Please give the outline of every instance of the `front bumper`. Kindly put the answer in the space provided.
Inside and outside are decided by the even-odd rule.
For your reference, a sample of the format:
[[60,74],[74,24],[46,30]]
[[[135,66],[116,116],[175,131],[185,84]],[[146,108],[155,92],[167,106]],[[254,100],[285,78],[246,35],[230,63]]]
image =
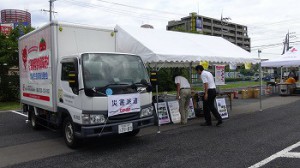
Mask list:
[[98,125],[90,125],[92,126],[84,125],[77,125],[75,131],[75,136],[80,138],[91,137],[98,137],[106,135],[118,134],[118,125],[129,123],[132,123],[133,125],[133,130],[140,129],[146,127],[148,127],[154,125],[154,116],[150,116],[150,117],[141,118],[129,121],[120,122],[116,123],[110,123]]

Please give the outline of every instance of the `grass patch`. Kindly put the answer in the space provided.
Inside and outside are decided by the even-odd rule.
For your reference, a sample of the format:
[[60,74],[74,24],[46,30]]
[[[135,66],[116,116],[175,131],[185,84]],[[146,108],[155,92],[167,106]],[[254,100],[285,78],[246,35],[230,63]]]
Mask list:
[[[258,81],[242,81],[238,82],[232,82],[222,86],[219,86],[221,90],[226,89],[224,90],[229,89],[244,88],[256,86],[259,86],[260,84],[260,82]],[[263,85],[265,85],[265,82],[263,82]]]
[[16,110],[21,108],[20,105],[20,103],[18,102],[0,102],[0,111],[11,110]]
[[[258,86],[260,85],[260,81],[240,81],[238,82],[227,82],[226,85],[220,86],[218,86],[221,91],[224,90],[228,90],[240,88],[244,88]],[[203,87],[198,85],[191,87],[194,89],[192,90],[199,91],[203,91]],[[169,94],[176,94],[176,91],[168,91],[170,92],[166,92]],[[156,95],[156,92],[154,87],[153,94],[154,95]],[[159,92],[159,94],[164,94],[164,92]],[[265,85],[265,82],[263,82],[263,85]]]

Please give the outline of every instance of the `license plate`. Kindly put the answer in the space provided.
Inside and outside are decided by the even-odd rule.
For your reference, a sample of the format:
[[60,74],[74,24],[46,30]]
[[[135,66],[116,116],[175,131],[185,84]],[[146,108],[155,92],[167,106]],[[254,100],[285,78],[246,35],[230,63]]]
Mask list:
[[118,132],[119,134],[123,133],[130,132],[133,130],[133,124],[131,123],[128,123],[124,124],[118,125]]

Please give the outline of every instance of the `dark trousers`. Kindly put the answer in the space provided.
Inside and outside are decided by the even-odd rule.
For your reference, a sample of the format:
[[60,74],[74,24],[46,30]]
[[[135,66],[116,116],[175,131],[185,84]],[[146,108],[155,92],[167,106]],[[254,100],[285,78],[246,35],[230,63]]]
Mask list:
[[223,120],[222,119],[216,108],[214,104],[216,96],[216,89],[208,89],[208,96],[207,100],[203,100],[203,105],[204,115],[206,122],[206,123],[211,124],[211,116],[210,112],[212,112],[212,113],[217,120],[219,121]]

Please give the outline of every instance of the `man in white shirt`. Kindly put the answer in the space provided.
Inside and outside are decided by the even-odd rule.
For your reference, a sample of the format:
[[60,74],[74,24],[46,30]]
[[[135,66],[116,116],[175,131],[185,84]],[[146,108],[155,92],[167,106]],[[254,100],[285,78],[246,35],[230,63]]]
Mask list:
[[204,70],[203,66],[201,65],[197,65],[195,69],[196,69],[197,72],[201,77],[203,84],[204,94],[203,107],[205,120],[206,122],[200,125],[203,126],[212,126],[211,117],[210,110],[214,116],[217,120],[218,121],[216,125],[216,126],[220,126],[222,123],[222,119],[216,108],[214,104],[216,96],[216,86],[215,84],[213,75],[209,72]]
[[176,76],[175,78],[175,82],[177,90],[177,100],[179,100],[179,111],[181,115],[181,124],[185,124],[187,123],[188,115],[188,108],[191,96],[191,87],[188,81],[185,77],[181,76]]

